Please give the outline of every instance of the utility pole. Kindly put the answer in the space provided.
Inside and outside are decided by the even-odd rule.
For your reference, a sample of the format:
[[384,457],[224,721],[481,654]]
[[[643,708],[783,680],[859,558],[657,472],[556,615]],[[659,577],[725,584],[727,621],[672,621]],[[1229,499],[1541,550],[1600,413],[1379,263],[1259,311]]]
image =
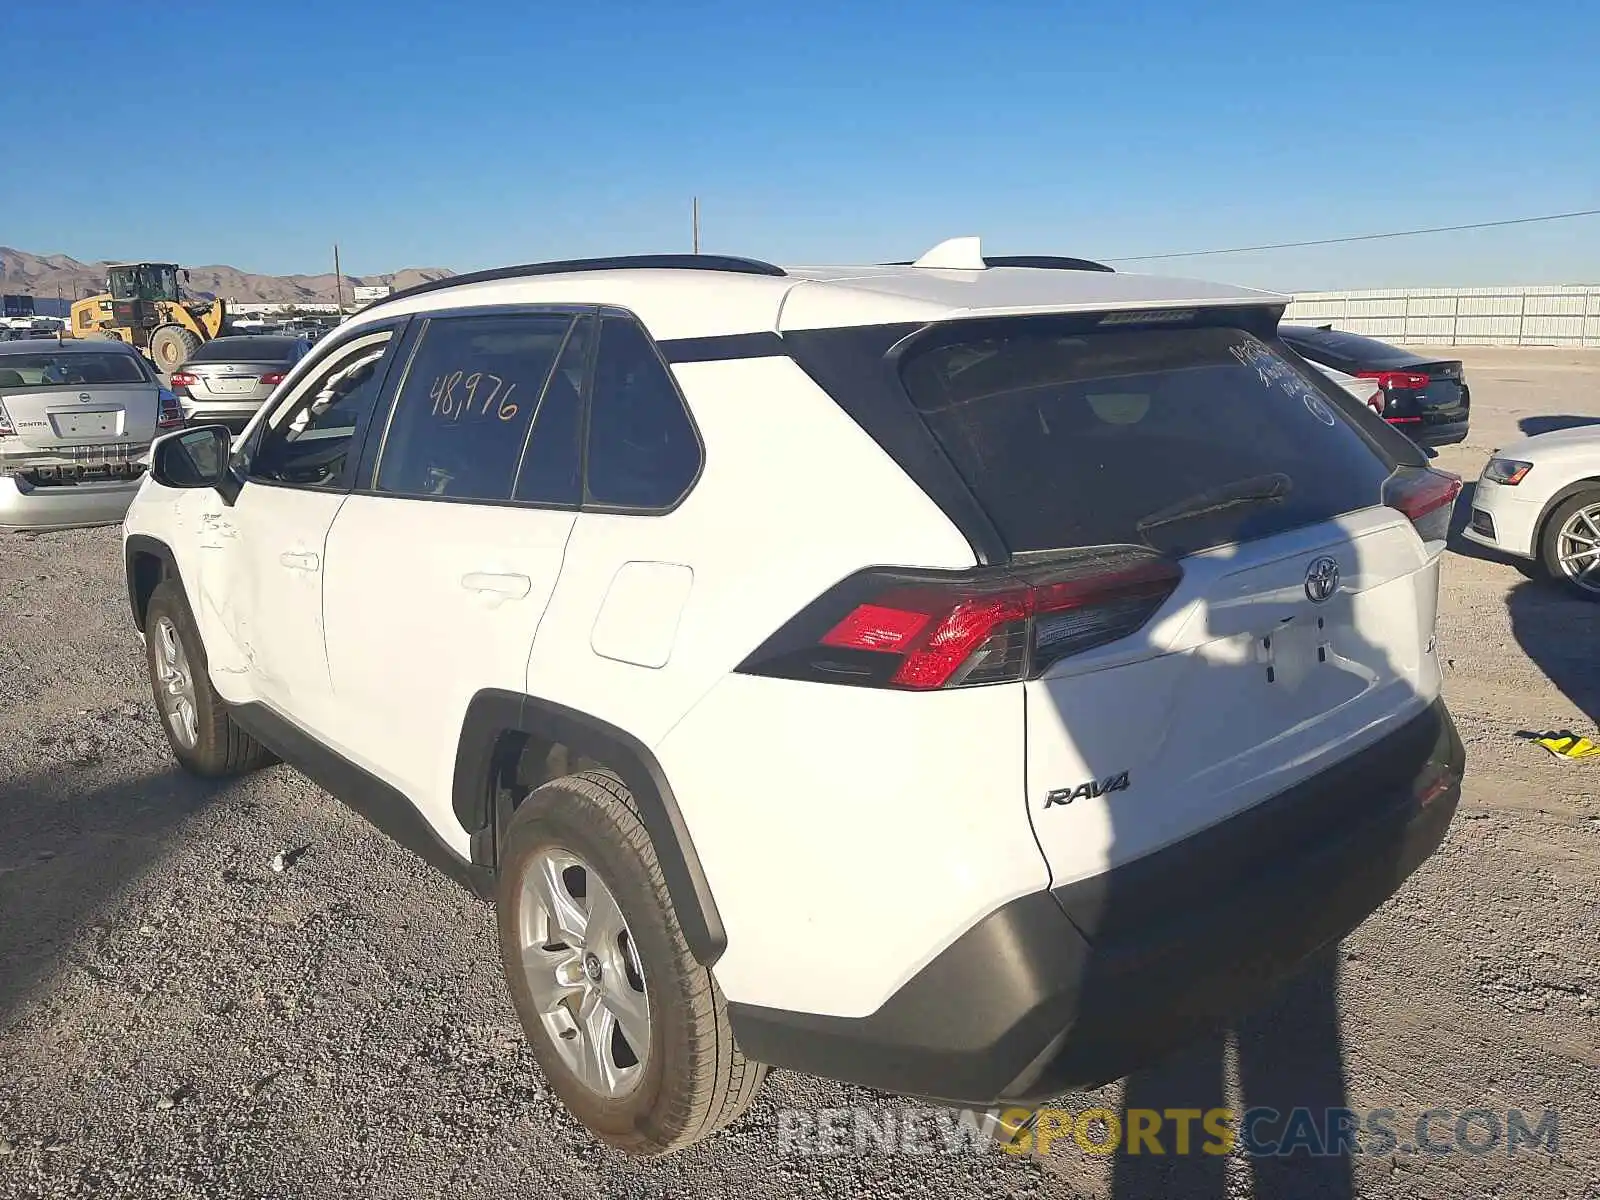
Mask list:
[[697,255],[700,253],[700,221],[698,196],[692,199],[692,245],[693,253]]
[[333,247],[336,294],[336,302],[339,315],[343,316],[342,283],[342,276],[340,267],[339,250],[336,242]]

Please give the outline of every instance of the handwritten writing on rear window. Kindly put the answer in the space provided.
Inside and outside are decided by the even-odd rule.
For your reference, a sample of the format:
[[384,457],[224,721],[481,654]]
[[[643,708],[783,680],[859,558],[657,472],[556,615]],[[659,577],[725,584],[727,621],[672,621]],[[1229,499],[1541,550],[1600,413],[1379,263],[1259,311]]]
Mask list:
[[430,385],[431,414],[439,419],[455,422],[465,419],[487,419],[492,415],[502,421],[510,421],[517,416],[520,407],[511,400],[518,385],[488,372],[455,370],[438,375]]
[[1245,333],[1240,342],[1229,348],[1233,357],[1243,365],[1253,369],[1264,387],[1277,386],[1287,394],[1294,397],[1320,400],[1316,386],[1280,357],[1267,345]]

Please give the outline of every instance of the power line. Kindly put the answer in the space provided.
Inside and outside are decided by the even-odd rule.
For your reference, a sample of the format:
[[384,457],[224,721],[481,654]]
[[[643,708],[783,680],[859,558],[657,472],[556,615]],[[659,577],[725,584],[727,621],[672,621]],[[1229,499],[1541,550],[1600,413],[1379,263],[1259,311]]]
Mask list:
[[1185,252],[1174,252],[1106,259],[1111,262],[1136,262],[1180,258],[1209,256],[1289,248],[1297,248],[1370,241],[1439,233],[1528,224],[1600,215],[1600,208],[1502,220],[1381,233]]

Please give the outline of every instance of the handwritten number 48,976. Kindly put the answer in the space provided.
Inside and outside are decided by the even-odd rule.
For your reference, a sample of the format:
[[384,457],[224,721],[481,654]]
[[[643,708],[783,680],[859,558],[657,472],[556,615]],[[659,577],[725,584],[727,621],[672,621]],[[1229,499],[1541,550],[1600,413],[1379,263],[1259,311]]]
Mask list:
[[[451,420],[458,420],[467,415],[486,417],[496,402],[495,414],[501,421],[510,421],[520,409],[510,399],[517,385],[514,381],[507,387],[503,378],[484,372],[475,372],[467,376],[458,370],[438,376],[432,383],[429,394],[432,404],[431,414]],[[493,388],[486,388],[485,381],[493,380]],[[480,391],[485,392],[480,403]]]

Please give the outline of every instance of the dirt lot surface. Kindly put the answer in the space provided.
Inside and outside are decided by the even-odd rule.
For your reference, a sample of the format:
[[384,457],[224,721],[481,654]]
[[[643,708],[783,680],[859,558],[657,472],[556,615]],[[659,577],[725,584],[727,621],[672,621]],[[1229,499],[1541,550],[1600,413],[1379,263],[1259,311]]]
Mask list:
[[[490,913],[285,767],[218,787],[177,775],[163,745],[126,607],[116,530],[0,539],[0,1196],[230,1197],[797,1196],[1412,1196],[1600,1197],[1600,762],[1563,763],[1516,734],[1566,726],[1591,732],[1600,713],[1600,607],[1574,601],[1507,564],[1453,552],[1445,568],[1440,633],[1448,693],[1471,758],[1463,805],[1445,846],[1382,911],[1224,1042],[1197,1047],[1171,1064],[1063,1107],[1208,1108],[1218,1104],[1394,1109],[1395,1152],[1261,1160],[1234,1155],[1093,1156],[1065,1137],[1048,1156],[854,1154],[810,1158],[779,1153],[779,1108],[853,1104],[902,1111],[886,1099],[783,1073],[771,1078],[755,1111],[718,1139],[657,1164],[633,1164],[592,1144],[551,1097],[525,1047],[499,978]],[[1600,352],[1466,351],[1476,406],[1470,444],[1443,452],[1439,463],[1474,478],[1488,451],[1533,426],[1600,416]],[[1459,1113],[1489,1108],[1501,1134],[1491,1154],[1405,1152],[1419,1115],[1438,1108],[1431,1136],[1450,1141]],[[1506,1109],[1558,1114],[1558,1149],[1506,1150]]]

